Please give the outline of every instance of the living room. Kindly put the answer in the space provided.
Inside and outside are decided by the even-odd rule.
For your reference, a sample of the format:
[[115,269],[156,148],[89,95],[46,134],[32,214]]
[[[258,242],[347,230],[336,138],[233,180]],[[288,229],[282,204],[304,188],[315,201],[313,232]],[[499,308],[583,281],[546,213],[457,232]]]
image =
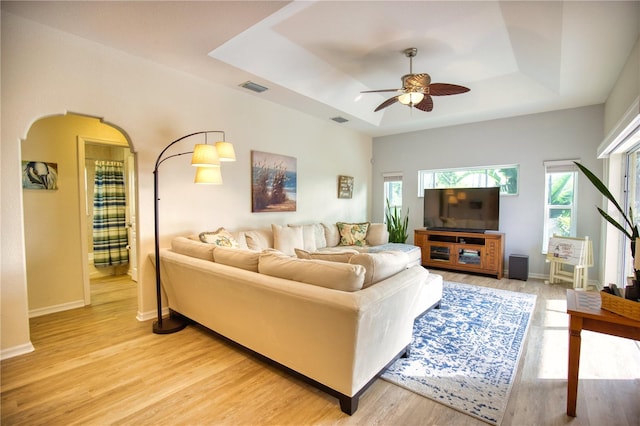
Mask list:
[[[153,164],[162,147],[187,133],[211,128],[223,130],[236,149],[237,162],[223,166],[224,185],[215,187],[192,186],[192,168],[175,160],[162,171],[162,245],[167,246],[173,237],[224,227],[232,229],[314,221],[381,221],[383,216],[382,173],[402,172],[405,186],[405,207],[410,207],[410,229],[421,227],[421,200],[417,195],[417,170],[478,165],[520,164],[520,189],[517,197],[503,197],[500,230],[506,234],[506,253],[529,254],[531,274],[544,277],[548,268],[540,251],[542,242],[543,161],[558,159],[578,159],[595,171],[603,171],[603,161],[595,157],[599,146],[616,126],[640,92],[637,72],[640,55],[638,41],[630,55],[627,74],[621,75],[607,103],[390,136],[373,137],[242,92],[211,83],[184,70],[176,70],[4,11],[2,15],[2,258],[2,355],[13,356],[30,352],[29,311],[24,232],[29,232],[29,224],[24,222],[20,179],[21,141],[27,139],[31,126],[40,118],[71,114],[87,115],[121,130],[137,157],[140,280],[137,295],[137,316],[144,320],[152,318],[155,310],[154,271],[146,256],[153,251]],[[251,213],[250,156],[252,149],[297,157],[299,202],[296,213]],[[579,202],[581,214],[577,232],[600,242],[602,223],[593,206],[601,204],[599,195],[585,183],[579,185]],[[355,184],[352,199],[336,198],[336,176],[353,175]],[[593,250],[597,262],[591,272],[593,278],[605,280],[604,267],[610,257],[596,243]],[[69,242],[47,241],[49,252],[70,253]],[[61,178],[59,192],[74,186]]]

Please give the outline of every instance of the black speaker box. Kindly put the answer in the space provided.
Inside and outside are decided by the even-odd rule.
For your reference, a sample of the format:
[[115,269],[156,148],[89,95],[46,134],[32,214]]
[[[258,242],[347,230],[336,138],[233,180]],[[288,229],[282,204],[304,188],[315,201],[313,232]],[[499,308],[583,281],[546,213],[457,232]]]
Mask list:
[[523,255],[513,254],[509,256],[509,266],[508,264],[509,279],[516,279],[520,280],[527,281],[528,277],[528,255]]

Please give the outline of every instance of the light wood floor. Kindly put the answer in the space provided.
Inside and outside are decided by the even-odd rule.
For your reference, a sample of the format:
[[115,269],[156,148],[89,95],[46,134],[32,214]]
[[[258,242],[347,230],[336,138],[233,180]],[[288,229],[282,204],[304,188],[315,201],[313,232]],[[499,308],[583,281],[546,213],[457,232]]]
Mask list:
[[[156,335],[151,332],[151,322],[136,321],[136,283],[120,278],[93,283],[93,306],[31,319],[31,340],[37,351],[1,362],[1,424],[52,425],[159,425],[254,424],[298,425],[303,424],[342,425],[486,425],[479,421],[382,380],[377,380],[361,398],[359,409],[352,417],[342,413],[337,400],[227,345],[194,325],[172,335]],[[582,358],[576,419],[566,416],[567,320],[564,287],[535,281],[497,280],[489,278],[442,272],[447,280],[537,294],[538,300],[516,382],[513,389],[503,425],[640,425],[640,349],[637,342],[583,331]]]

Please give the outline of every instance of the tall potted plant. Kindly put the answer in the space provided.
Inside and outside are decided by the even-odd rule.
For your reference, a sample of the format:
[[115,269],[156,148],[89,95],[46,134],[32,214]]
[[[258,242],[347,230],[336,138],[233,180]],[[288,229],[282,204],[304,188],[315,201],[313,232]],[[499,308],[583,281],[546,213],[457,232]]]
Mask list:
[[[640,235],[637,223],[634,222],[633,212],[631,206],[627,216],[621,206],[614,197],[603,182],[588,169],[584,166],[577,162],[574,162],[578,168],[582,171],[589,180],[599,191],[606,198],[613,204],[620,213],[623,219],[622,224],[617,221],[602,209],[599,206],[597,209],[603,218],[620,231],[630,240],[631,253],[634,260],[636,253],[636,240]],[[640,280],[640,270],[635,269],[635,261],[634,262],[634,287],[638,288]]]
[[389,235],[389,242],[396,243],[405,243],[408,237],[407,231],[408,227],[408,219],[409,209],[407,209],[407,214],[403,220],[401,211],[395,206],[391,208],[388,198],[386,201],[387,208],[385,213],[387,228]]

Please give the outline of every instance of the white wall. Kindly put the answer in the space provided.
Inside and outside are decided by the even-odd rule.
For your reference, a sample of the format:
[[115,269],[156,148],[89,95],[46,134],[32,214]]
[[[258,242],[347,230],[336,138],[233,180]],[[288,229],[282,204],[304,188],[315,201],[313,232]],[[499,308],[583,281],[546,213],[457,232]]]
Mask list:
[[[524,254],[529,256],[529,274],[541,276],[548,274],[548,268],[541,253],[543,228],[544,178],[543,160],[577,159],[597,173],[602,168],[595,156],[596,148],[602,139],[603,131],[603,106],[592,106],[583,108],[552,112],[389,136],[374,139],[373,148],[374,158],[373,173],[374,197],[372,220],[380,220],[384,211],[382,192],[382,174],[386,172],[403,172],[403,205],[410,208],[410,229],[423,228],[423,198],[418,198],[417,189],[418,170],[446,168],[517,164],[520,168],[518,196],[501,196],[500,231],[505,233],[505,265],[510,254]],[[579,180],[577,234],[599,241],[600,233],[600,218],[594,206],[601,200],[583,175]],[[598,267],[591,269],[592,277],[598,277]],[[598,258],[598,248],[594,246],[594,257]]]
[[[612,90],[609,95],[605,104],[604,119],[604,125],[605,135],[613,139],[619,131],[629,124],[629,120],[635,118],[640,111],[636,108],[630,116],[628,113],[629,107],[638,100],[640,93],[640,37],[636,42]],[[640,26],[640,17],[638,17],[639,23]]]
[[[371,138],[342,128],[330,120],[322,121],[259,99],[254,96],[212,84],[100,45],[3,12],[2,17],[2,56],[1,203],[2,243],[0,356],[5,357],[29,350],[27,279],[25,270],[22,199],[20,176],[20,142],[37,119],[70,111],[98,117],[122,129],[132,142],[137,158],[138,173],[140,281],[138,315],[144,317],[155,312],[155,283],[152,267],[146,256],[153,251],[153,168],[157,155],[171,141],[192,132],[204,130],[224,130],[228,140],[234,143],[239,161],[223,165],[224,186],[193,186],[193,171],[186,156],[172,159],[162,165],[160,178],[162,246],[168,245],[172,236],[225,226],[231,229],[249,226],[267,226],[272,223],[302,223],[311,221],[364,220],[370,216],[371,192]],[[258,150],[296,157],[298,176],[298,211],[290,213],[251,213],[250,150]],[[343,174],[355,177],[354,197],[349,200],[337,199],[337,176]],[[189,150],[196,141],[185,141],[175,148],[177,152]]]
[[[624,199],[624,171],[626,167],[626,152],[633,148],[634,142],[628,142],[628,136],[640,132],[637,128],[640,118],[640,37],[636,42],[617,80],[606,101],[604,112],[605,137],[598,150],[599,154],[609,152],[613,153],[606,160],[603,168],[605,175],[603,181],[607,183],[609,189],[619,201]],[[629,241],[622,234],[611,225],[603,226],[602,245],[606,247],[606,262],[603,261],[603,282],[619,282],[622,276],[626,275],[625,271],[621,272],[621,266],[623,262],[623,253],[630,257]],[[615,217],[619,215],[610,204],[602,202],[602,207]],[[637,22],[640,26],[640,15]]]

